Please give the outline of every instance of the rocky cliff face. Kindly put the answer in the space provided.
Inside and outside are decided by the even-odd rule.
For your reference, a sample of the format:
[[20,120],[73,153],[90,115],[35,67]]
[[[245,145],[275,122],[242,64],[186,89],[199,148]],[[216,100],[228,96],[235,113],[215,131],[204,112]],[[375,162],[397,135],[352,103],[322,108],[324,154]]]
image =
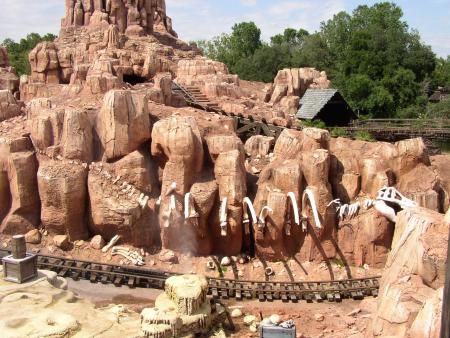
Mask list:
[[378,308],[374,318],[373,331],[374,336],[423,337],[439,337],[441,318],[442,297],[447,259],[448,234],[450,225],[450,212],[444,219],[443,215],[426,209],[417,209],[403,212],[399,214],[391,252],[386,263],[386,269],[383,275],[378,303]]
[[[67,13],[58,41],[38,45],[29,55],[33,73],[21,86],[21,96],[26,102],[26,116],[20,116],[19,104],[9,90],[0,91],[0,132],[0,233],[5,234],[24,232],[42,226],[52,235],[66,234],[72,242],[99,235],[108,240],[119,233],[123,242],[140,247],[169,249],[199,255],[237,255],[244,252],[254,254],[266,260],[279,260],[294,256],[301,261],[329,262],[337,259],[348,265],[384,267],[392,244],[398,208],[387,219],[377,200],[379,190],[385,187],[394,187],[420,206],[442,213],[448,206],[449,189],[446,156],[431,158],[422,139],[411,139],[392,144],[379,142],[372,143],[341,138],[333,139],[327,131],[313,128],[285,129],[277,139],[254,136],[244,144],[237,136],[232,119],[191,108],[173,108],[183,100],[172,93],[172,81],[196,87],[240,114],[260,112],[254,116],[274,121],[284,120],[287,127],[289,113],[279,109],[285,98],[299,97],[308,87],[327,87],[329,82],[324,74],[313,69],[282,70],[272,85],[246,82],[229,73],[225,65],[199,56],[197,51],[165,31],[160,22],[168,21],[162,1],[67,1]],[[0,52],[0,65],[7,65],[6,57]],[[149,9],[153,20],[153,32],[150,26]]]
[[19,89],[19,79],[14,68],[10,65],[8,56],[6,48],[0,45],[0,90],[9,90],[13,94],[17,93]]

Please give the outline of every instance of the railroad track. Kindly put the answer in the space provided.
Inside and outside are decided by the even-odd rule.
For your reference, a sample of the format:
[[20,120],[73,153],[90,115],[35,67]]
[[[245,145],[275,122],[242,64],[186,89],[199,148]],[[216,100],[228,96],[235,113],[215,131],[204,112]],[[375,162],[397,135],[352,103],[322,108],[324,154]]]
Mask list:
[[[373,277],[361,279],[354,279],[330,281],[279,282],[263,281],[249,281],[214,278],[208,277],[209,293],[214,299],[235,299],[239,301],[257,299],[262,302],[280,300],[284,302],[295,302],[304,301],[309,302],[320,301],[339,302],[343,299],[353,299],[358,300],[367,297],[374,297],[378,295],[380,277]],[[100,263],[43,255],[38,255],[38,268],[56,272],[60,277],[71,278],[75,280],[88,280],[92,283],[112,284],[117,287],[126,286],[133,288],[147,288],[164,289],[166,279],[177,274],[169,272]],[[7,250],[0,250],[0,258],[5,257],[11,253]]]

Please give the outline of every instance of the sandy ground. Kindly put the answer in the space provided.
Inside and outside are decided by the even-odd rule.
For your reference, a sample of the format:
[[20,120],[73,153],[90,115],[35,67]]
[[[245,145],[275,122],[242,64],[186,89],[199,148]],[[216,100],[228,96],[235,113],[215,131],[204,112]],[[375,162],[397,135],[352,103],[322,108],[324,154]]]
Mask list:
[[[244,315],[254,315],[259,319],[261,315],[265,318],[275,314],[280,315],[283,320],[293,319],[297,327],[297,337],[309,337],[313,338],[325,337],[342,338],[346,337],[359,338],[365,337],[370,328],[370,308],[374,306],[375,299],[368,299],[361,301],[345,300],[341,303],[310,303],[302,302],[298,303],[266,302],[262,303],[257,301],[239,302],[232,300],[223,302],[231,310],[238,308],[244,313],[242,317],[233,319],[236,328],[236,332],[226,331],[230,337],[259,337],[259,333],[252,333],[248,327],[243,324]],[[112,304],[125,304],[129,309],[139,312],[144,308],[153,306],[154,301],[161,291],[149,289],[130,289],[126,287],[117,288],[111,285],[92,284],[88,281],[73,281],[68,278],[69,289],[77,295],[92,302],[98,307],[102,307]]]

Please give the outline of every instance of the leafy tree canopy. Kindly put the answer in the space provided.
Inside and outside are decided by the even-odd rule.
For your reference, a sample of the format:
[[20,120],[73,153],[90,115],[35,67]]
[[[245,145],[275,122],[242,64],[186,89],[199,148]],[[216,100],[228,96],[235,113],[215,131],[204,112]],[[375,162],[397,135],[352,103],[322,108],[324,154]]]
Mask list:
[[42,36],[36,33],[31,33],[26,36],[27,37],[22,39],[18,42],[13,41],[12,39],[6,39],[0,44],[7,48],[8,53],[10,62],[12,66],[14,66],[19,76],[23,74],[30,74],[31,70],[28,59],[28,55],[31,50],[39,43],[45,41],[52,41],[56,39],[56,35],[49,33]]
[[231,34],[224,34],[209,41],[203,41],[198,44],[208,57],[224,62],[232,72],[247,80],[271,82],[281,68],[313,67],[326,71],[334,86],[340,90],[353,108],[363,116],[372,117],[418,117],[425,109],[428,91],[438,86],[450,86],[450,59],[437,59],[431,48],[423,43],[418,32],[409,28],[408,24],[402,19],[403,13],[400,7],[390,2],[382,2],[371,6],[364,5],[357,8],[352,13],[340,12],[330,20],[322,23],[319,31],[312,34],[303,29],[286,28],[283,33],[273,36],[268,43],[261,41],[261,32],[254,22],[234,24]]

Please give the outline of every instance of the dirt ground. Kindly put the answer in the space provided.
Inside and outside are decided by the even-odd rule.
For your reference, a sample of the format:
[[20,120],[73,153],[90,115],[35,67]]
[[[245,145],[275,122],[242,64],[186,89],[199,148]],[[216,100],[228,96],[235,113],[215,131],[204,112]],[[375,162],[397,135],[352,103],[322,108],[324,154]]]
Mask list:
[[[368,337],[371,320],[370,313],[377,299],[368,298],[363,301],[344,300],[340,303],[311,303],[301,302],[297,303],[265,302],[252,301],[246,302],[227,301],[223,303],[229,307],[230,312],[237,308],[241,310],[244,315],[239,318],[234,318],[235,332],[226,331],[230,337],[241,337],[246,338],[259,337],[259,333],[252,333],[249,328],[243,322],[244,316],[249,315],[266,318],[274,314],[279,314],[282,320],[294,319],[297,329],[297,337],[317,338],[322,337],[345,338],[349,337],[356,338]],[[161,292],[160,290],[146,289],[130,289],[126,287],[117,288],[111,285],[92,284],[88,281],[74,281],[68,278],[69,290],[77,295],[92,302],[98,307],[103,307],[112,304],[123,304],[128,308],[139,313],[144,308],[153,306],[156,298]]]

